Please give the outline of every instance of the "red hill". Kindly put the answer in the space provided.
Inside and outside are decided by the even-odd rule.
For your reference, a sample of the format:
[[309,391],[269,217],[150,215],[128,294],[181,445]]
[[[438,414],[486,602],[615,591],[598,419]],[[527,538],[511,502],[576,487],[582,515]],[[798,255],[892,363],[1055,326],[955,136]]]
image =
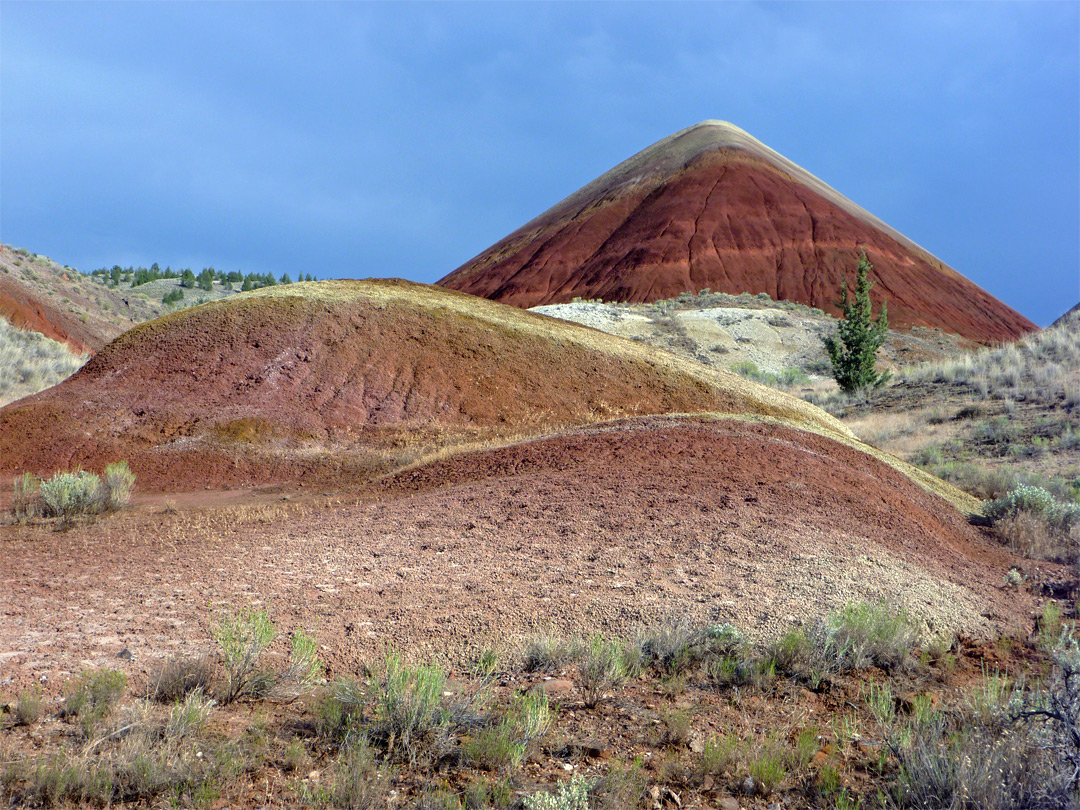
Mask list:
[[0,409],[0,472],[46,474],[79,466],[96,470],[117,459],[129,459],[143,489],[198,488],[304,478],[362,480],[449,445],[538,433],[638,414],[708,411],[776,416],[850,436],[835,420],[804,402],[726,374],[594,330],[437,287],[398,281],[329,281],[266,288],[181,311],[131,329],[103,348],[80,372],[56,386]]
[[704,289],[735,294],[766,292],[775,299],[797,301],[838,315],[841,283],[846,277],[852,287],[858,253],[864,249],[874,265],[874,302],[887,301],[893,327],[935,326],[983,343],[1013,339],[1037,328],[1033,323],[816,178],[730,123],[707,121],[670,136],[628,159],[440,280],[439,285],[522,307],[568,302],[577,297],[644,303]]

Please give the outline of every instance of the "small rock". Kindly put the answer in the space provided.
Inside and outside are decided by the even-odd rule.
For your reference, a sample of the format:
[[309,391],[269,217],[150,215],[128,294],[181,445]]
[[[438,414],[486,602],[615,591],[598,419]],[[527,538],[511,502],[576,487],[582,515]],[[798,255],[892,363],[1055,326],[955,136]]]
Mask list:
[[127,661],[132,661],[135,659],[135,655],[129,648],[125,648],[117,654],[117,658]]
[[778,802],[774,802],[769,805],[768,810],[782,810],[782,805]]
[[612,755],[612,749],[601,741],[593,739],[588,739],[573,743],[568,746],[572,752],[586,758],[590,758],[600,760],[608,760]]
[[740,810],[740,804],[738,800],[732,797],[723,797],[719,800],[718,807],[722,810]]
[[704,752],[705,746],[705,740],[700,734],[693,734],[690,739],[689,744],[689,749],[694,753],[700,754]]
[[574,691],[575,687],[572,681],[561,679],[550,679],[541,682],[535,687],[549,697],[565,697],[571,695]]
[[562,768],[563,770],[568,772],[574,770],[574,768],[573,764],[569,763],[563,763]]
[[757,791],[756,783],[752,777],[747,777],[742,783],[742,789],[745,794],[752,797]]
[[670,789],[665,788],[663,792],[663,802],[665,806],[680,808],[682,807],[681,798],[677,793]]
[[307,779],[313,782],[318,782],[320,779],[320,772],[317,770],[313,770],[308,774]]

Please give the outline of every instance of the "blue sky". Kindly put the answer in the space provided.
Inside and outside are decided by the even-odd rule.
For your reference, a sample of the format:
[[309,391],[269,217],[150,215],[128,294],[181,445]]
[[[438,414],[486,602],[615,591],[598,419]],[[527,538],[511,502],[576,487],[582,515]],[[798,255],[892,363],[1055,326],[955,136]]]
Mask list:
[[5,0],[0,6],[0,238],[87,271],[105,265],[151,264],[338,277],[393,276],[433,282],[624,158],[679,129],[708,118],[728,119],[807,169],[1042,326],[1080,299],[1080,4],[1075,2],[949,3],[518,3],[28,3]]

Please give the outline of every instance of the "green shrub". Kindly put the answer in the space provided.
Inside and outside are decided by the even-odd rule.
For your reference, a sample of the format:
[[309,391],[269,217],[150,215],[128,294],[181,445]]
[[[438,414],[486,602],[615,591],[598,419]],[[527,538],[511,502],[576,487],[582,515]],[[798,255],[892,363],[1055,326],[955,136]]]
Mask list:
[[523,803],[525,810],[589,810],[589,791],[593,784],[580,773],[576,773],[567,781],[559,783],[555,793],[539,792],[525,797]]
[[84,673],[76,683],[73,689],[66,694],[63,715],[78,717],[85,736],[89,737],[97,726],[109,716],[122,696],[126,683],[126,675],[118,670],[103,669],[98,671]]
[[48,515],[68,521],[79,515],[92,514],[100,509],[102,490],[100,478],[95,474],[83,471],[57,473],[51,478],[41,483],[40,493]]
[[163,305],[169,306],[178,302],[184,299],[184,294],[183,289],[177,288],[164,294],[162,300]]
[[267,682],[257,670],[258,659],[276,636],[276,630],[265,611],[250,610],[243,610],[235,616],[226,614],[219,619],[212,631],[222,653],[225,682],[219,695],[221,702],[227,704],[242,696],[259,696]]
[[849,393],[880,387],[889,379],[889,372],[878,374],[876,370],[876,351],[883,345],[888,333],[887,305],[883,303],[877,319],[872,319],[872,306],[869,294],[874,282],[868,281],[868,272],[873,269],[864,251],[858,261],[858,272],[854,300],[849,302],[846,280],[842,286],[842,297],[838,304],[843,310],[843,318],[838,324],[836,335],[827,337],[824,342],[832,364],[834,377],[842,390]]
[[372,714],[367,730],[371,740],[382,747],[392,759],[416,764],[421,755],[430,754],[437,756],[446,745],[451,723],[450,713],[443,702],[447,674],[439,667],[434,665],[413,668],[406,665],[397,653],[391,653],[387,658],[382,671],[372,676],[368,689],[373,698]]
[[988,502],[984,507],[984,514],[992,521],[997,521],[1007,517],[1015,517],[1018,513],[1025,512],[1043,518],[1057,527],[1068,528],[1080,521],[1080,504],[1059,502],[1052,494],[1042,487],[1021,484],[1003,497]]
[[788,368],[781,370],[778,374],[760,369],[756,364],[750,361],[742,361],[731,368],[733,372],[753,381],[777,388],[786,389],[809,382],[807,375],[801,370],[797,368]]
[[602,699],[605,692],[624,683],[629,674],[624,647],[619,640],[605,640],[601,635],[595,635],[584,650],[579,666],[579,684],[586,707],[595,707]]

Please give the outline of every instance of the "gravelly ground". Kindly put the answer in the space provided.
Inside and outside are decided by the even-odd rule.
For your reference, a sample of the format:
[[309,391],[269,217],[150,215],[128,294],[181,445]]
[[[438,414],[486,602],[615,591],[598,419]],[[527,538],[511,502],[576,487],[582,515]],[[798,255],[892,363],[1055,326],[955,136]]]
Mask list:
[[[201,495],[188,497],[175,515],[152,503],[60,534],[47,527],[4,526],[0,550],[0,691],[12,692],[38,681],[54,692],[67,673],[105,664],[126,669],[137,684],[166,656],[208,651],[213,612],[251,605],[268,608],[282,631],[302,626],[316,633],[332,675],[350,673],[389,644],[420,656],[449,656],[481,644],[511,644],[537,632],[626,632],[669,616],[734,622],[754,636],[770,635],[795,618],[814,619],[852,599],[888,599],[924,617],[933,630],[983,635],[1028,622],[1033,605],[1027,593],[1004,590],[1001,576],[1016,561],[986,541],[962,516],[878,461],[818,436],[756,425],[656,418],[635,420],[436,463],[387,481],[379,492],[362,493],[344,505],[321,498],[197,508]],[[133,662],[117,657],[125,648],[135,654]]]

